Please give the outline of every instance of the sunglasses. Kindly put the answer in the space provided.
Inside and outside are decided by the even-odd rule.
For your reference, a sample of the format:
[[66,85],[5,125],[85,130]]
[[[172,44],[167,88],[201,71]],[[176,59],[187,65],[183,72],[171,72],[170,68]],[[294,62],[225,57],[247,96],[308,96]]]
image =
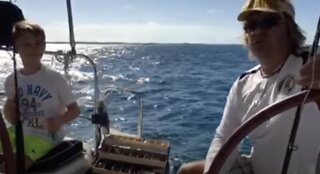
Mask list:
[[246,33],[252,32],[258,29],[263,30],[267,30],[272,28],[280,24],[281,17],[278,15],[267,15],[262,18],[258,19],[254,19],[250,20],[250,19],[245,22],[243,28]]

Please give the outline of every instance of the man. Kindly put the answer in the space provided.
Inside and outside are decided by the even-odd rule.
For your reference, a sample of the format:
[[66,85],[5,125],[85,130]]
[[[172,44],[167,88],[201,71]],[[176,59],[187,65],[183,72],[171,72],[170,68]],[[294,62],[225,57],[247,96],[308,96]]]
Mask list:
[[[236,128],[249,119],[261,109],[298,92],[305,86],[320,90],[320,55],[314,60],[307,61],[299,56],[301,52],[305,37],[294,20],[295,16],[294,9],[291,3],[287,1],[263,0],[248,0],[238,18],[243,24],[245,44],[248,48],[250,56],[257,61],[259,65],[241,75],[234,83],[229,93],[221,122],[217,129],[209,150],[207,156],[205,163],[202,161],[191,163],[181,168],[180,174],[188,174],[207,173],[214,158],[217,153]],[[260,174],[281,173],[283,163],[296,109],[295,108],[282,113],[258,127],[248,135],[252,143],[252,148],[250,156],[250,162],[246,161],[246,163],[250,168],[250,173]],[[311,173],[315,173],[315,166],[318,154],[317,154],[320,144],[320,139],[314,136],[320,131],[320,112],[315,102],[304,105],[294,147],[298,147],[293,152],[288,170],[288,173],[306,174]],[[239,164],[238,152],[236,149],[230,156],[223,167],[220,173],[231,173],[238,169],[233,167]]]

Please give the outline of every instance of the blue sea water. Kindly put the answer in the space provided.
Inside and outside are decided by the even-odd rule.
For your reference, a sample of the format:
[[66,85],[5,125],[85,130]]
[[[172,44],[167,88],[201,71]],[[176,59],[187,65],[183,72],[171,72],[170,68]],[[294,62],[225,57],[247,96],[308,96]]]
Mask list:
[[[171,142],[170,157],[171,173],[176,173],[181,164],[195,160],[204,159],[216,128],[219,123],[229,89],[236,78],[245,71],[255,65],[255,62],[249,60],[246,48],[240,45],[216,45],[194,44],[112,44],[108,45],[83,45],[79,47],[79,52],[87,54],[94,58],[99,74],[100,91],[109,86],[120,86],[143,93],[144,99],[144,121],[143,138],[164,139]],[[79,102],[82,108],[82,116],[89,117],[93,110],[92,100],[93,96],[92,69],[89,64],[84,61],[76,59],[70,66],[70,73],[72,85],[76,94],[80,97]],[[127,98],[129,104],[114,104],[110,110],[115,114],[110,114],[110,119],[113,127],[128,132],[135,133],[137,120],[136,112],[132,111],[134,102]],[[79,118],[68,127],[68,135],[93,143],[94,135],[94,126],[85,119]],[[4,81],[4,77],[11,71],[10,60],[2,70],[2,74],[0,80]],[[54,66],[49,58],[47,64],[62,72],[63,65]],[[55,45],[54,49],[60,49],[61,45]]]

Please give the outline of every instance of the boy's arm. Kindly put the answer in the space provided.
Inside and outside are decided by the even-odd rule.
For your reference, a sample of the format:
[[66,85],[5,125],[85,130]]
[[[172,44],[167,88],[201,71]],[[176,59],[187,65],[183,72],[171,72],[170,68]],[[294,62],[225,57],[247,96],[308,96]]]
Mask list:
[[64,125],[75,119],[75,118],[79,116],[80,112],[80,110],[76,102],[72,103],[67,106],[67,111],[63,114],[59,116],[50,118],[46,120],[46,126],[47,130],[51,133],[55,133],[56,132]]
[[61,74],[57,74],[57,80],[58,96],[60,101],[67,109],[63,114],[58,116],[54,116],[46,120],[45,126],[50,133],[54,133],[59,130],[62,126],[68,123],[78,117],[80,113],[80,110],[77,103],[74,95],[72,92],[71,88],[68,84],[67,82]]
[[6,98],[7,98],[3,107],[3,113],[4,117],[9,123],[14,124],[17,122],[18,115],[17,112],[17,106],[15,100],[16,95],[15,88],[15,83],[13,77],[13,73],[6,78],[6,79],[4,83],[5,92]]
[[5,102],[3,110],[5,119],[10,123],[13,124],[15,124],[17,120],[17,110],[16,105],[13,99],[7,99]]
[[76,102],[75,102],[73,103],[72,103],[67,106],[67,110],[64,114],[60,116],[60,118],[63,124],[66,124],[73,120],[77,117],[79,116],[80,112],[80,110]]

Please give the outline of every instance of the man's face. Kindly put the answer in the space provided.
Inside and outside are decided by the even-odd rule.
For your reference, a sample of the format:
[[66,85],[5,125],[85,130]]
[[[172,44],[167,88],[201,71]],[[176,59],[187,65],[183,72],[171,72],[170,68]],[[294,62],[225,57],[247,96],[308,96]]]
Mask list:
[[275,53],[282,49],[285,49],[288,45],[288,37],[286,25],[284,19],[280,14],[264,12],[254,13],[254,14],[250,15],[244,23],[243,28],[244,26],[245,37],[248,47],[250,51],[253,56],[259,59],[272,56]]

